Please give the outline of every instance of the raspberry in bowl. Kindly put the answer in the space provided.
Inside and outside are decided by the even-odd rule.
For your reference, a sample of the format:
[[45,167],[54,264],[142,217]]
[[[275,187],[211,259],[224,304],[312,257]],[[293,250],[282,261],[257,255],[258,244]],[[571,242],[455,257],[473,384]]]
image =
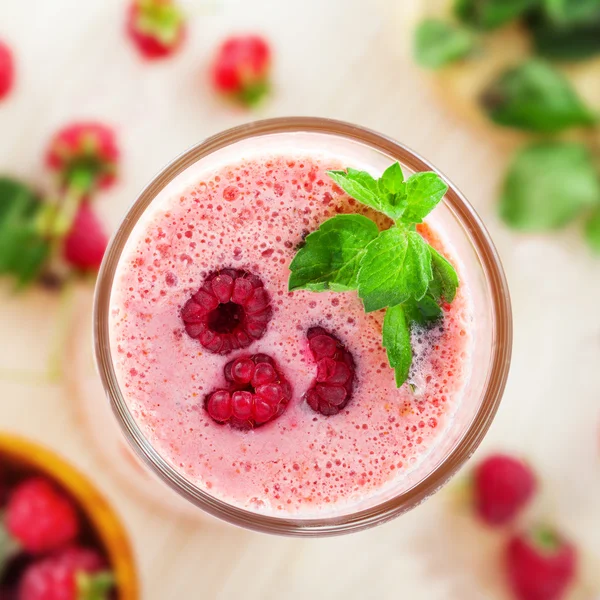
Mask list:
[[50,598],[78,599],[84,597],[112,600],[136,600],[139,596],[135,562],[127,536],[117,516],[96,489],[77,471],[58,455],[36,444],[14,435],[0,434],[0,533],[4,542],[0,548],[0,597],[27,600],[46,600]]
[[[256,530],[295,535],[325,535],[361,529],[401,514],[435,491],[466,460],[485,434],[501,397],[509,365],[511,334],[510,305],[502,270],[483,225],[463,198],[422,160],[391,140],[351,125],[327,120],[298,118],[266,121],[223,133],[190,150],[166,169],[139,197],[110,246],[98,282],[95,313],[96,350],[101,376],[125,433],[141,458],[175,490],[213,515]],[[385,257],[403,247],[404,261]]]

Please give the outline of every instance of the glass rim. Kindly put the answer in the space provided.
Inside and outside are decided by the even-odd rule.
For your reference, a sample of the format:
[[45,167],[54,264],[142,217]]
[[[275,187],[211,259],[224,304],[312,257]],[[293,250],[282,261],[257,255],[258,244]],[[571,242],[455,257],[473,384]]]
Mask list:
[[[357,531],[388,521],[418,505],[447,482],[476,450],[490,426],[500,404],[509,372],[512,347],[512,318],[510,298],[506,278],[496,249],[484,225],[475,211],[456,186],[426,160],[399,142],[366,128],[336,120],[312,117],[283,117],[244,124],[214,135],[188,149],[164,167],[142,191],[130,207],[109,244],[98,277],[94,301],[93,330],[96,362],[104,388],[123,432],[139,458],[162,480],[186,499],[213,516],[235,525],[266,533],[303,537],[335,535]],[[333,135],[366,145],[391,157],[416,172],[428,170],[438,173],[449,186],[443,201],[463,228],[473,247],[481,264],[490,293],[494,328],[489,372],[479,407],[468,429],[443,461],[423,479],[408,490],[376,505],[353,513],[329,517],[301,518],[269,516],[237,507],[216,498],[192,484],[157,452],[147,440],[129,410],[120,389],[112,360],[109,332],[109,310],[113,281],[123,248],[142,214],[157,195],[180,174],[199,160],[225,147],[249,138],[282,133],[317,133]]]

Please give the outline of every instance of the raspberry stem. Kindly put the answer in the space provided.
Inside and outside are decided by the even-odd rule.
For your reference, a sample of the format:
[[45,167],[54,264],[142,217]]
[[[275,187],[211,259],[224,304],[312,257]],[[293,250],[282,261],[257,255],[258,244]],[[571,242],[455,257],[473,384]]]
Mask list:
[[71,278],[68,278],[61,291],[56,322],[56,326],[52,337],[47,369],[48,377],[51,382],[58,382],[62,379],[65,350],[72,320],[73,309],[75,293],[75,287]]
[[92,575],[88,573],[78,572],[76,578],[76,584],[78,595],[78,600],[107,600],[115,584],[115,579],[112,573],[108,571],[103,571]]
[[41,221],[43,232],[51,242],[50,257],[48,264],[49,273],[61,273],[63,263],[62,259],[64,240],[72,228],[79,208],[89,192],[93,189],[96,175],[93,170],[88,167],[82,166],[71,171],[67,177],[68,184],[63,194],[54,206],[51,214],[47,214]]

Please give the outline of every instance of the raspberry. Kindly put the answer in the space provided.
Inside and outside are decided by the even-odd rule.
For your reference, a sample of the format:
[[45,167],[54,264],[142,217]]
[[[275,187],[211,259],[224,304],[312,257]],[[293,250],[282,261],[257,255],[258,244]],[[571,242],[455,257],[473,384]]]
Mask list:
[[227,364],[224,369],[226,384],[223,388],[217,389],[206,398],[205,407],[212,419],[220,423],[228,423],[235,427],[243,429],[256,428],[280,416],[284,411],[292,396],[291,387],[272,358],[264,354],[239,357]]
[[553,530],[546,527],[538,527],[529,531],[511,536],[506,551],[506,567],[507,577],[515,596],[519,600],[558,600],[564,597],[567,590],[576,577],[578,559],[575,547],[566,541]]
[[355,365],[352,355],[341,343],[338,339],[321,327],[313,327],[307,331],[308,344],[313,357],[317,364],[317,373],[315,381],[305,396],[308,405],[315,411],[327,416],[338,414],[350,401],[352,394],[355,372]]
[[14,62],[12,53],[10,49],[5,43],[0,40],[0,101],[7,97],[13,87],[15,75]]
[[255,35],[247,35],[245,36],[235,36],[228,39],[219,48],[212,67],[212,79],[215,89],[220,93],[246,106],[252,106],[256,104],[269,92],[269,75],[271,60],[271,51],[267,42],[262,37]]
[[108,188],[115,182],[117,173],[119,156],[119,151],[113,130],[106,126],[99,123],[86,122],[72,124],[57,132],[51,141],[46,156],[46,162],[49,168],[57,173],[62,186],[76,185],[81,193],[86,193],[95,188]]
[[106,562],[95,550],[74,546],[34,563],[27,568],[20,583],[18,590],[18,600],[100,600],[107,599],[114,583],[112,575],[106,570]]
[[531,499],[536,489],[536,479],[530,467],[522,461],[513,457],[499,454],[487,458],[476,467],[473,477],[473,488],[475,507],[478,514],[483,521],[492,526],[503,525],[511,521]]
[[183,13],[173,0],[134,0],[130,5],[128,14],[127,27],[127,32],[137,49],[144,58],[151,60],[165,58],[172,55],[180,48],[185,36],[185,22]]
[[227,354],[234,350],[248,347],[252,342],[261,338],[264,334],[272,314],[269,295],[259,277],[242,270],[224,269],[209,276],[198,291],[187,302],[180,313],[188,335],[197,340],[209,351],[218,354]]
[[74,220],[70,231],[64,239],[64,257],[69,264],[79,269],[97,271],[101,264],[108,242],[108,238],[104,231],[103,227],[93,211],[89,203],[85,201],[79,208]]
[[10,535],[18,542],[25,551],[34,554],[46,553],[65,546],[74,540],[79,533],[80,526],[76,509],[71,500],[45,479],[40,477],[35,477],[26,480],[18,485],[13,491],[9,498],[6,508],[5,519],[6,527]]

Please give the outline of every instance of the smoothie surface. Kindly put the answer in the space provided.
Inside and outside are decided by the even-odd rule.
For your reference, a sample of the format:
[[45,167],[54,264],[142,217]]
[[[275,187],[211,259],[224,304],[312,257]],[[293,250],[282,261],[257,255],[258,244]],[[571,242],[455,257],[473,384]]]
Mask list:
[[[289,265],[304,237],[336,213],[362,213],[376,220],[381,229],[390,223],[348,197],[327,177],[326,170],[346,167],[325,157],[267,155],[220,168],[161,206],[152,206],[134,230],[118,265],[111,300],[110,326],[112,354],[121,391],[134,418],[152,446],[188,480],[226,503],[267,514],[309,517],[339,510],[345,511],[389,486],[401,492],[404,475],[415,467],[441,438],[459,405],[470,374],[473,320],[468,281],[444,237],[423,224],[419,232],[457,267],[461,283],[455,301],[444,307],[444,320],[427,331],[413,331],[415,358],[409,384],[397,389],[380,337],[384,311],[366,314],[356,293],[288,291]],[[242,269],[260,277],[271,298],[273,313],[264,336],[245,349],[223,356],[210,353],[185,332],[180,310],[210,274],[224,268]],[[225,383],[224,366],[234,358],[261,353],[271,356],[292,386],[292,399],[281,417],[253,430],[245,431],[214,422],[204,408],[205,397]],[[337,337],[352,354],[357,368],[352,399],[340,414],[327,417],[313,411],[302,398],[316,377],[316,366],[306,342],[307,329],[321,326]]]

